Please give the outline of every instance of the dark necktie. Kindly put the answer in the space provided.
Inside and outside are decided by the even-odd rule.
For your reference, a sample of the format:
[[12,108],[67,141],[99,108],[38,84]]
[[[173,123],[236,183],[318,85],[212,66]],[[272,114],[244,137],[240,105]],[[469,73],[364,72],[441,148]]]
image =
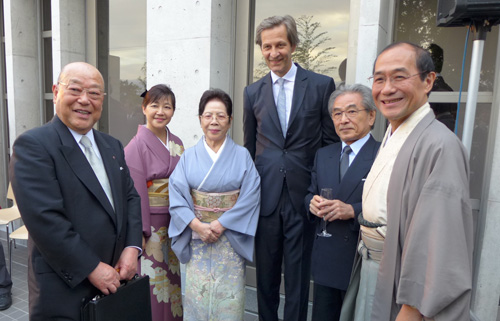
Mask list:
[[350,146],[348,145],[344,147],[343,152],[341,159],[340,166],[340,179],[342,180],[349,167],[349,154],[350,154],[352,150]]

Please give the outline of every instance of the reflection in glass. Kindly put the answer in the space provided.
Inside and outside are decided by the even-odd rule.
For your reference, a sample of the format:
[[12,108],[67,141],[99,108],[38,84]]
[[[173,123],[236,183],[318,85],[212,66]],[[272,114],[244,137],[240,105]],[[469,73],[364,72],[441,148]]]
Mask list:
[[[466,37],[467,28],[436,27],[436,16],[437,0],[427,0],[415,1],[403,0],[397,2],[397,9],[395,29],[395,41],[407,41],[418,44],[425,48],[429,48],[432,43],[439,45],[443,50],[444,56],[444,61],[441,74],[447,81],[449,86],[458,92],[460,86],[460,80],[465,39]],[[498,25],[493,27],[491,32],[488,33],[484,48],[484,53],[479,87],[479,91],[492,91],[494,78],[495,62],[499,27]],[[473,38],[471,35],[469,39],[464,78],[463,91],[467,91]]]
[[137,131],[137,126],[144,123],[144,116],[141,110],[141,93],[145,90],[146,68],[146,0],[109,0],[109,42],[108,71],[108,82],[107,86],[109,113],[109,133],[120,140],[123,145],[127,144]]
[[[416,1],[402,0],[397,2],[397,9],[395,29],[395,41],[409,41],[434,50],[430,45],[435,44],[442,48],[442,70],[436,74],[446,80],[447,88],[457,91],[459,90],[464,46],[467,28],[449,28],[436,26],[436,16],[437,0],[424,0]],[[477,104],[476,114],[470,156],[470,188],[471,198],[481,199],[482,187],[486,149],[488,138],[489,125],[491,110],[491,102]],[[494,26],[488,34],[485,43],[479,87],[480,92],[493,92],[493,86],[499,26]],[[469,37],[466,62],[464,69],[464,75],[463,92],[467,92],[471,58],[473,37]],[[457,136],[461,138],[462,134],[466,104],[463,98],[458,115],[458,123]],[[458,103],[457,95],[450,95],[450,101],[439,101],[443,103]],[[431,94],[430,102],[433,102]]]
[[[489,127],[492,103],[478,103],[476,110],[475,120],[470,155],[470,196],[474,199],[480,199],[482,191],[483,174],[485,163],[486,150],[488,139]],[[459,123],[457,135],[460,137],[462,136],[464,117],[465,117],[465,103],[462,103],[460,107],[459,119]]]
[[[343,80],[339,74],[339,66],[347,56],[347,50],[349,15],[349,2],[336,0],[330,1],[312,0],[308,1],[292,0],[264,1],[256,0],[255,27],[264,19],[271,16],[289,14],[296,20],[300,41],[292,59],[304,68],[332,77],[337,85],[345,79],[345,70]],[[267,74],[269,70],[263,59],[259,46],[255,44],[254,51],[253,76],[254,82]],[[286,13],[282,9],[286,7]]]

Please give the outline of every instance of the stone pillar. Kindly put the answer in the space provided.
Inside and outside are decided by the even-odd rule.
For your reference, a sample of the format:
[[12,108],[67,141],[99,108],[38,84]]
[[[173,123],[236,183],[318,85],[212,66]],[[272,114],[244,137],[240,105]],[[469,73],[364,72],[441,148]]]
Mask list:
[[51,6],[52,6],[51,16],[52,20],[52,35],[53,77],[55,83],[63,66],[71,62],[80,61],[86,61],[86,1],[62,0],[52,0]]
[[18,135],[27,130],[41,125],[43,104],[41,84],[39,46],[41,40],[40,29],[37,18],[38,14],[37,1],[27,0],[4,0],[5,49],[6,67],[6,86],[8,101],[8,111],[10,147]]
[[176,110],[173,118],[169,126],[173,133],[181,137],[186,147],[193,146],[200,139],[202,132],[197,115],[199,100],[203,92],[210,88],[219,88],[227,92],[232,96],[233,65],[232,44],[234,26],[233,21],[234,0],[188,0],[184,1],[168,0],[147,0],[147,89],[157,84],[164,83],[171,87],[176,96]]
[[[350,38],[348,46],[348,56],[355,59],[348,59],[348,70],[355,70],[347,75],[347,83],[361,83],[371,88],[371,84],[368,79],[372,74],[373,65],[378,53],[386,46],[391,43],[395,6],[394,0],[353,0],[351,3],[351,16],[356,18],[355,12],[359,12],[359,21],[354,21],[350,24],[349,31],[349,35],[355,35],[352,39]],[[376,139],[382,140],[385,130],[385,119],[378,111],[375,125],[372,131]]]

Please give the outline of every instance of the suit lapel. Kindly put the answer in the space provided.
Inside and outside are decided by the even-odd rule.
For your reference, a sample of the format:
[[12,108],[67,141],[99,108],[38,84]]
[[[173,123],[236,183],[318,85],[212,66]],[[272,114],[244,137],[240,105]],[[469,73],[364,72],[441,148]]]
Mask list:
[[370,169],[373,162],[373,149],[376,144],[376,142],[370,134],[369,140],[365,143],[352,163],[349,167],[343,179],[340,184],[340,190],[338,196],[339,200],[347,200],[355,190],[359,184],[361,184],[366,177]]
[[281,126],[274,97],[273,90],[273,85],[271,75],[269,72],[265,77],[263,83],[262,93],[264,98],[263,101],[267,101],[272,102],[268,105],[273,107],[268,109],[268,113],[274,124],[281,135],[279,136],[283,137]]
[[122,202],[118,201],[121,199],[121,190],[122,186],[118,183],[122,180],[120,180],[121,172],[123,169],[116,160],[115,152],[103,138],[102,134],[99,132],[94,130],[94,137],[99,148],[105,169],[107,174],[111,189],[114,202],[114,211],[110,204],[109,199],[105,196],[105,204],[102,205],[110,205],[105,208],[112,216],[117,218],[117,229],[119,232],[122,222],[122,215],[115,215],[115,213],[122,213],[122,207],[121,209]]
[[307,72],[297,64],[297,70],[294,87],[292,103],[291,107],[291,111],[288,124],[288,128],[290,128],[300,109],[305,96],[307,85]]
[[[60,120],[56,115],[54,118],[54,126],[61,140],[62,145],[61,145],[60,149],[67,161],[69,166],[87,189],[95,196],[106,210],[116,225],[116,216],[106,195],[95,174],[85,156],[66,126]],[[113,185],[110,178],[110,183],[113,191]],[[108,169],[105,164],[106,171]]]
[[[331,170],[339,167],[340,163],[339,159],[341,150],[341,144],[334,144],[330,150],[330,153],[328,154],[327,165],[325,168],[325,170],[316,174],[319,175],[324,176],[324,182],[330,182],[328,187],[332,187],[334,197],[336,198],[339,193],[340,187],[338,183],[339,181],[339,170]],[[322,191],[318,191],[319,194]]]

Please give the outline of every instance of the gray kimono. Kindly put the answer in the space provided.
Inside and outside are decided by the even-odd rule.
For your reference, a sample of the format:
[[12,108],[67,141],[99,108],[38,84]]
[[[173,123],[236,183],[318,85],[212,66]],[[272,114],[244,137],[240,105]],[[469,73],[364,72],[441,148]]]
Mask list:
[[469,171],[468,158],[464,147],[455,135],[435,119],[431,111],[420,122],[412,132],[401,149],[395,162],[389,185],[388,196],[387,233],[377,281],[376,293],[373,304],[372,321],[395,320],[402,304],[414,306],[425,316],[440,321],[451,321],[470,320],[469,314],[472,283],[473,220],[469,199]]

